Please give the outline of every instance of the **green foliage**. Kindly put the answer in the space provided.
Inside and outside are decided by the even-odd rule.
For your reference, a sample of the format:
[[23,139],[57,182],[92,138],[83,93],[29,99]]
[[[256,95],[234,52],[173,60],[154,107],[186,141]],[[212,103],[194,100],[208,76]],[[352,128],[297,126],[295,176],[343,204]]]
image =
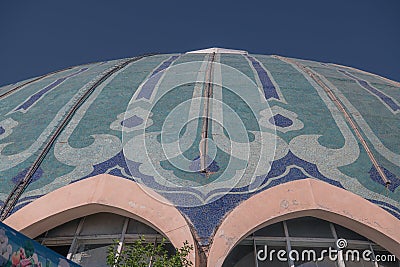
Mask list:
[[192,262],[188,260],[188,256],[193,249],[193,245],[189,245],[187,241],[185,241],[183,246],[176,250],[175,254],[170,256],[164,245],[166,240],[164,238],[161,243],[155,245],[152,243],[146,243],[144,237],[141,237],[140,239],[129,245],[125,244],[120,254],[117,256],[118,241],[108,247],[107,263],[109,266],[124,267],[186,267],[193,266]]
[[25,240],[24,248],[25,252],[25,256],[28,258],[32,257],[32,255],[33,255],[35,251],[34,246],[32,242],[33,241],[28,240],[26,242]]

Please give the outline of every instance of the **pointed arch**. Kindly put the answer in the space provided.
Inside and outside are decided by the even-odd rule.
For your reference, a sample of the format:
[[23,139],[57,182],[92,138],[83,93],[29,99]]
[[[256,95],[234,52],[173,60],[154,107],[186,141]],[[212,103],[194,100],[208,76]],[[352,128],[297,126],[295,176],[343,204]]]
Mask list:
[[311,216],[327,220],[353,230],[380,245],[400,259],[400,221],[396,218],[378,206],[353,193],[318,180],[312,179],[303,179],[279,185],[259,193],[253,196],[239,205],[224,219],[214,236],[213,242],[209,251],[208,266],[220,267],[232,249],[249,234],[268,225],[284,220],[306,216]]
[[[166,236],[175,247],[181,247],[186,240],[194,247],[194,251],[190,256],[191,261],[195,264],[197,252],[194,238],[186,221],[179,211],[167,200],[150,189],[146,188],[147,194],[138,184],[130,180],[106,174],[101,174],[65,186],[45,195],[17,211],[7,218],[4,223],[31,238],[35,237],[46,231],[71,220],[95,213],[104,212],[114,213],[119,215],[133,218],[149,225]],[[157,199],[151,196],[152,194],[157,195]],[[164,201],[156,200],[160,199]]]

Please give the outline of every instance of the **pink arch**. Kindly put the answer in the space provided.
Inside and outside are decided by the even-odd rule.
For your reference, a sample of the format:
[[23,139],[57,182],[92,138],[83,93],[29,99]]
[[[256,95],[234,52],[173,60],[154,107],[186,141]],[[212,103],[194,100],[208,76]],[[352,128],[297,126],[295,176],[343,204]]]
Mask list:
[[[101,174],[60,188],[36,200],[8,217],[4,222],[6,224],[29,237],[33,238],[46,231],[73,219],[100,212],[109,212],[137,219],[151,226],[156,229],[167,237],[175,247],[181,247],[184,241],[188,241],[196,249],[195,241],[188,225],[186,221],[177,209],[165,199],[158,195],[158,198],[163,200],[162,202],[157,200],[146,193],[135,182],[107,174]],[[195,263],[197,251],[194,251],[190,256],[192,262]],[[157,195],[155,192],[148,188],[145,189]]]
[[313,216],[339,224],[356,232],[379,244],[400,258],[400,221],[386,211],[357,195],[324,182],[312,179],[304,179],[283,184],[264,191],[243,202],[228,215],[217,230],[209,251],[208,266],[218,267],[222,265],[224,260],[235,245],[252,232],[266,226],[282,220],[305,216]]

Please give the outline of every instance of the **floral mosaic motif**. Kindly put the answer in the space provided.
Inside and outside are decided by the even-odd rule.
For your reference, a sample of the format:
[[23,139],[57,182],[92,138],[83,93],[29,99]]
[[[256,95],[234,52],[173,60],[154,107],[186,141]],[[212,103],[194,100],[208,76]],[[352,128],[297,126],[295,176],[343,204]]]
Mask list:
[[[271,169],[267,175],[257,177],[263,181],[259,188],[255,191],[249,193],[248,186],[240,188],[234,188],[231,192],[219,199],[209,204],[197,207],[186,208],[182,207],[178,207],[192,222],[203,245],[207,245],[209,242],[214,230],[221,222],[226,214],[233,209],[243,201],[260,192],[277,185],[292,181],[308,178],[313,178],[321,180],[338,187],[343,188],[340,182],[331,179],[321,174],[316,165],[303,160],[299,158],[290,151],[283,157],[273,162]],[[238,194],[239,192],[243,192],[243,194]]]
[[[97,175],[107,173],[112,175],[129,179],[131,178],[131,174],[125,160],[125,156],[124,158],[123,153],[122,151],[116,155],[108,160],[93,166],[93,171],[89,174],[83,178],[79,179],[80,180]],[[79,180],[77,180],[73,181],[75,182]]]
[[79,267],[79,265],[64,258],[60,255],[23,235],[0,222],[0,267],[48,267],[52,266],[65,267]]
[[123,120],[121,123],[121,124],[123,127],[132,128],[137,126],[143,123],[144,120],[136,115],[135,115],[131,117]]
[[[373,149],[387,160],[400,168],[400,155],[398,151],[399,146],[397,141],[400,139],[393,138],[398,131],[397,128],[398,122],[396,125],[398,118],[394,117],[379,115],[375,112],[378,110],[380,112],[385,110],[378,108],[372,110],[366,109],[362,110],[358,108],[358,104],[366,101],[361,95],[357,95],[357,102],[354,98],[350,99],[351,95],[349,93],[345,94],[345,88],[341,87],[342,83],[334,84],[326,78],[320,75],[322,79],[343,104],[352,116],[352,117],[358,126],[373,145]],[[385,131],[391,132],[395,135],[388,135],[376,134],[383,129],[381,123],[385,123]],[[397,175],[400,175],[400,169],[397,169]],[[395,112],[391,111],[396,116]],[[369,106],[368,102],[365,103]]]
[[[43,164],[33,177],[32,182],[42,178],[43,188],[28,188],[12,212],[30,203],[45,194],[66,184],[104,173],[136,181],[144,180],[146,185],[157,191],[174,204],[183,198],[194,205],[176,207],[190,220],[202,243],[207,244],[212,237],[214,231],[228,212],[253,195],[279,184],[309,177],[321,180],[359,195],[381,207],[400,219],[400,211],[398,203],[398,187],[400,183],[397,169],[393,166],[389,170],[382,167],[391,183],[384,196],[380,190],[369,190],[364,184],[373,185],[383,189],[382,179],[372,166],[369,172],[358,165],[364,152],[360,148],[356,138],[341,114],[319,86],[301,75],[301,70],[292,70],[296,75],[285,75],[288,70],[282,62],[278,64],[270,59],[258,57],[251,60],[246,56],[240,56],[248,73],[253,73],[257,83],[252,91],[249,86],[240,85],[247,96],[250,103],[258,103],[254,113],[260,129],[252,127],[242,135],[232,138],[224,133],[219,125],[212,120],[212,140],[219,149],[219,157],[214,160],[208,159],[208,171],[217,173],[225,170],[227,161],[223,153],[228,154],[228,148],[233,148],[231,158],[237,161],[234,171],[240,171],[242,161],[251,166],[251,162],[244,159],[241,145],[248,144],[258,149],[257,145],[278,139],[277,148],[270,170],[252,168],[252,180],[240,179],[236,187],[225,189],[223,185],[217,184],[204,191],[171,188],[157,180],[157,172],[170,175],[195,177],[204,180],[200,168],[198,150],[188,155],[185,165],[191,172],[182,175],[162,162],[166,160],[160,156],[158,118],[166,118],[165,107],[153,113],[148,107],[156,96],[162,93],[169,80],[163,78],[164,73],[172,70],[177,64],[173,63],[179,56],[164,55],[161,59],[153,61],[154,65],[143,74],[143,79],[149,75],[155,77],[148,83],[137,84],[136,99],[141,98],[126,111],[110,109],[108,124],[97,127],[97,120],[92,120],[94,125],[84,125],[84,121],[98,108],[98,97],[103,93],[115,87],[107,88],[119,72],[112,76],[100,85],[88,98],[77,111],[70,123],[59,136],[54,147],[54,159],[49,156],[45,159],[59,168],[62,175],[46,183],[44,173],[51,164]],[[25,162],[37,149],[36,148],[11,157],[6,153],[0,154],[0,169],[20,168],[12,174],[21,172],[14,177],[4,175],[11,186],[22,179],[27,170],[20,172],[24,168],[17,164]],[[131,158],[125,158],[122,149],[129,140],[121,140],[121,134],[129,132],[137,141],[146,138],[150,143],[153,162],[143,161],[144,150],[138,146],[139,142],[133,142]],[[213,98],[222,102],[230,97],[236,112],[241,114],[249,125],[253,125],[235,99],[217,86],[214,86]],[[0,118],[0,141],[10,134],[19,123],[10,118]],[[303,96],[309,100],[310,112],[315,112],[320,121],[315,120],[310,123],[306,111],[299,108],[292,98]],[[10,253],[5,246],[1,253],[8,253],[8,259],[15,253],[15,259],[27,258],[27,249],[20,245],[12,248]],[[93,143],[85,143],[85,147],[76,145],[78,136],[84,138],[88,127],[94,127]],[[214,113],[229,122],[235,121],[225,109],[212,102],[214,110],[223,110]],[[196,120],[192,120],[185,128],[186,132],[183,138],[196,136]],[[197,111],[198,105],[192,100],[202,95],[195,85],[193,95],[189,96],[191,107]],[[369,139],[377,151],[383,147],[378,136]],[[63,110],[47,128],[52,130],[63,115]],[[363,119],[361,114],[354,119],[368,137],[368,133],[358,119]],[[235,77],[226,75],[228,85],[235,84]],[[330,140],[331,136],[343,138],[343,143]],[[398,157],[386,156],[396,166]],[[335,94],[340,98],[340,92],[326,82]],[[206,203],[198,201],[199,197],[213,200]],[[9,144],[3,141],[0,145],[0,152]],[[206,71],[201,66],[196,66],[200,74]],[[150,170],[148,162],[154,164],[155,171]],[[272,107],[267,111],[266,97]],[[185,100],[183,94],[173,98]],[[354,110],[349,108],[350,114],[359,114]],[[138,136],[144,128],[146,136]],[[75,130],[79,130],[79,134],[70,137]],[[373,85],[359,81],[361,86]],[[323,119],[335,119],[327,124]],[[257,153],[251,153],[252,159],[256,158]],[[38,262],[46,263],[41,259],[38,253]],[[378,161],[387,168],[384,160]],[[30,116],[29,112],[18,116]],[[238,131],[235,127],[232,131],[235,135]],[[241,139],[245,136],[249,137],[249,141]],[[364,96],[370,97],[369,93],[365,91]],[[341,75],[332,67],[336,75]],[[69,111],[69,103],[64,110]],[[234,178],[235,172],[229,174]],[[180,55],[185,63],[184,55]],[[268,162],[264,158],[260,162]],[[80,91],[85,92],[85,86]],[[220,123],[224,126],[230,123]]]
[[[0,122],[0,140],[3,139],[11,134],[13,130],[12,129],[16,127],[18,124],[18,122],[10,118],[8,118]],[[1,149],[1,143],[0,145],[0,151]]]
[[[302,159],[298,157],[289,150],[286,155],[280,159],[274,161],[272,165],[270,172],[266,175],[263,184],[267,183],[269,179],[271,182],[275,177],[279,177],[286,172],[287,168],[291,166],[296,166],[304,170],[304,174],[308,177],[315,178],[321,180],[338,187],[344,188],[339,181],[334,180],[322,174],[318,169],[317,165],[313,164]],[[286,178],[286,182],[291,181],[289,177]],[[291,180],[297,180],[296,178]]]
[[290,126],[293,125],[293,121],[290,119],[280,114],[278,114],[269,119],[269,121],[270,123],[280,127],[285,128]]
[[[126,132],[129,132],[141,129],[151,126],[154,123],[151,119],[152,113],[140,107],[134,107],[134,108],[118,115],[116,120],[110,125],[110,128],[114,130]],[[145,120],[144,118],[146,118],[146,122]]]
[[286,133],[286,132],[298,130],[302,129],[304,126],[303,122],[299,120],[297,114],[282,107],[276,105],[272,107],[271,106],[272,116],[268,113],[260,113],[264,116],[260,123],[260,124],[268,128],[276,128],[278,131]]
[[[203,245],[207,245],[215,228],[220,224],[224,216],[243,201],[255,194],[280,184],[301,179],[310,178],[318,179],[340,188],[344,188],[341,183],[330,178],[321,173],[316,165],[301,159],[290,151],[283,157],[274,161],[268,174],[256,178],[261,181],[260,185],[252,190],[248,190],[253,185],[249,185],[238,188],[234,188],[222,197],[204,205],[189,207],[176,207],[180,210],[188,217],[196,230],[199,237]],[[190,201],[190,199],[195,200],[192,194],[184,191],[180,191],[179,196],[165,192],[160,194],[172,201],[177,197],[183,197]],[[139,170],[140,164],[136,163],[136,167],[134,173],[132,173],[134,177],[141,177],[145,178],[146,175],[142,174]],[[216,194],[220,191],[223,192],[223,189],[216,189],[211,193]],[[162,186],[158,185],[157,189],[163,190]],[[151,181],[148,175],[146,180]]]
[[[130,63],[124,68],[120,69],[114,73],[105,81],[99,86],[94,91],[80,107],[74,116],[68,127],[59,135],[58,139],[54,145],[54,155],[58,161],[66,165],[75,166],[74,170],[58,178],[60,180],[66,180],[71,181],[76,180],[76,177],[85,177],[93,171],[93,166],[101,163],[117,154],[121,148],[121,140],[116,136],[112,134],[94,134],[90,136],[95,140],[90,145],[79,148],[72,147],[69,143],[69,139],[84,116],[96,99],[114,78],[132,63]],[[98,77],[99,79],[108,73],[113,69],[110,69],[103,72],[103,74]]]
[[[115,65],[97,74],[96,72],[89,74],[85,74],[91,77],[95,75],[97,76],[86,83],[75,93],[73,97],[69,99],[67,103],[62,106],[57,112],[51,113],[50,119],[47,123],[47,126],[43,125],[46,128],[38,132],[36,128],[33,125],[30,129],[34,135],[27,140],[33,142],[22,151],[14,154],[10,154],[2,153],[5,148],[12,143],[4,143],[0,144],[0,171],[5,171],[15,167],[25,161],[40,149],[48,142],[50,137],[55,133],[54,131],[60,126],[60,122],[67,116],[69,111],[76,105],[78,100],[82,98],[87,91],[98,81],[111,70],[115,68]],[[29,119],[29,112],[22,115]],[[0,138],[1,140],[3,135],[1,135]],[[44,105],[42,106],[46,107],[48,106]],[[44,120],[43,123],[46,123]]]
[[[166,70],[164,81],[171,80],[170,82],[162,82],[158,87],[154,98],[145,104],[137,100],[139,92],[134,95],[127,110],[132,110],[140,106],[153,113],[152,119],[158,122],[158,127],[145,127],[139,132],[131,131],[131,135],[123,133],[124,156],[133,163],[128,165],[135,180],[158,192],[170,196],[166,197],[176,205],[186,206],[201,205],[223,195],[221,190],[225,192],[238,185],[252,183],[253,178],[252,174],[260,175],[266,172],[273,157],[274,137],[271,130],[254,126],[266,115],[272,115],[265,99],[260,96],[260,91],[256,84],[247,76],[236,69],[218,63],[218,54],[213,69],[213,97],[206,100],[202,97],[203,83],[198,81],[204,81],[208,64],[208,60],[175,65]],[[203,110],[202,106],[207,101],[211,111],[207,115],[210,119],[208,149],[215,151],[214,155],[207,153],[214,161],[210,166],[215,172],[208,173],[206,180],[202,174],[198,175],[199,161],[195,159],[198,155],[199,146],[204,140],[200,135],[200,130],[204,121],[202,118]],[[225,102],[237,100],[243,103],[251,103],[251,111],[239,112],[230,107]],[[194,88],[175,96],[167,93],[178,86],[187,85]],[[176,103],[170,107],[159,110],[158,101],[168,101]],[[247,112],[255,115],[247,125],[240,123],[246,119]],[[222,73],[228,77],[233,77],[239,80],[222,79]],[[185,193],[194,196],[185,198],[181,197]],[[238,122],[221,124],[226,121]],[[179,191],[179,195],[172,193]],[[254,125],[252,129],[248,124]]]
[[[388,189],[393,192],[397,189],[396,188],[400,186],[400,180],[396,175],[392,173],[387,169],[381,166],[380,165],[381,171],[382,169],[386,177],[390,182],[389,186],[388,184]],[[370,171],[369,170],[370,177],[372,180],[385,186],[386,186],[383,179],[382,178],[375,167],[375,166],[372,165]]]

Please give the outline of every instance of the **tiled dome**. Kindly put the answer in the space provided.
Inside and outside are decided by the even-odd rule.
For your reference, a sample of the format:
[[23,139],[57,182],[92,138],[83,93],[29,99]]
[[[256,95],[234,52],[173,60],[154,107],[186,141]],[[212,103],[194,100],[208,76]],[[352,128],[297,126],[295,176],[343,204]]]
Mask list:
[[[159,54],[76,66],[0,88],[0,203],[3,207],[3,218],[44,195],[73,182],[104,173],[132,180],[150,187],[172,202],[190,222],[201,244],[208,244],[221,221],[232,209],[251,196],[282,183],[307,178],[317,179],[352,192],[379,206],[400,219],[400,83],[348,67],[332,64],[267,55],[256,55],[241,51],[214,48],[181,54]],[[174,137],[168,135],[175,132],[182,139],[183,155],[173,154]],[[192,111],[201,114],[190,121]],[[172,157],[165,157],[164,153],[171,153]],[[171,145],[162,148],[162,142]],[[243,152],[242,145],[250,150]]]

